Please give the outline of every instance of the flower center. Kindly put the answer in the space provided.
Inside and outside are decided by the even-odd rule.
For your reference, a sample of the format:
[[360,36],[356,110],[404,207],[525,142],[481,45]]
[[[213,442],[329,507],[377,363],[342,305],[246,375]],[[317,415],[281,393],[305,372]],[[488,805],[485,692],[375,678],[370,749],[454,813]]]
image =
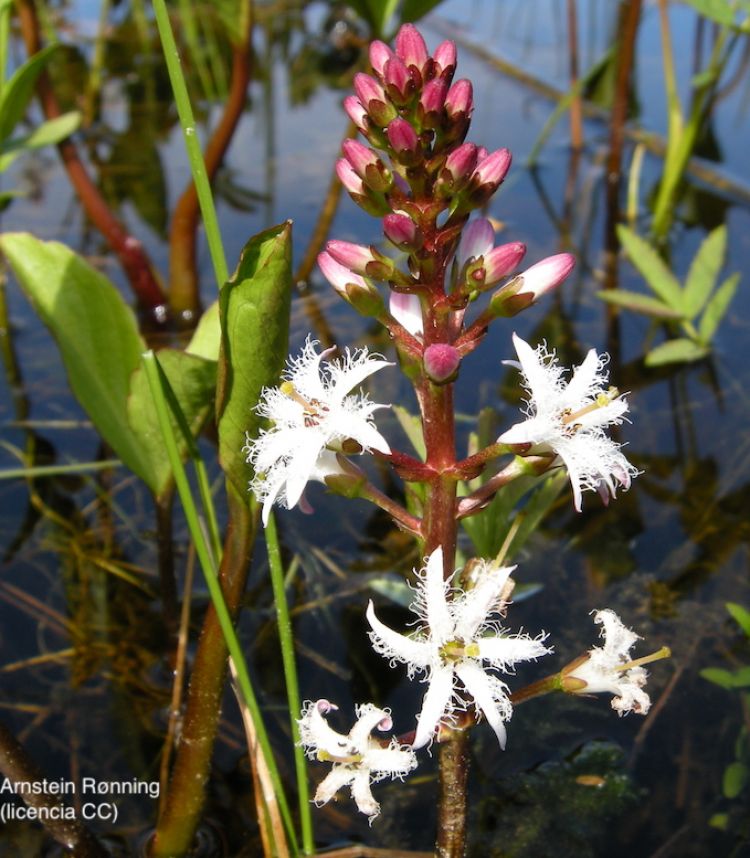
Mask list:
[[467,643],[460,639],[456,639],[447,642],[440,647],[440,654],[443,659],[448,662],[456,662],[468,657],[473,658],[479,657],[479,647],[477,643],[472,641]]
[[579,419],[583,416],[605,407],[618,398],[619,392],[616,387],[610,386],[607,391],[600,392],[592,403],[574,412],[570,409],[565,409],[561,415],[561,423],[565,427],[573,434],[580,428]]
[[331,762],[339,764],[357,764],[362,762],[363,758],[363,754],[354,754],[338,756],[332,754],[324,750],[318,749],[316,756],[319,761],[324,762]]
[[328,406],[316,399],[306,400],[296,389],[291,381],[285,381],[280,386],[280,391],[286,396],[299,404],[303,407],[303,417],[305,427],[317,426],[329,410]]

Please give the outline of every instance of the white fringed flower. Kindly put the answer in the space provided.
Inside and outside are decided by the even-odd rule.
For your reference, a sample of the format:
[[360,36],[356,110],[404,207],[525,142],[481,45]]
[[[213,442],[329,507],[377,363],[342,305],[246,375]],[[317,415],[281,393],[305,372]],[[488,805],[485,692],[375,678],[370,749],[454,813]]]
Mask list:
[[303,491],[310,480],[324,481],[326,476],[343,472],[333,451],[341,451],[343,442],[352,439],[364,452],[372,449],[389,454],[389,445],[376,428],[372,416],[374,411],[386,406],[371,402],[366,394],[349,392],[371,375],[391,364],[380,357],[370,355],[366,349],[352,353],[347,349],[342,359],[321,363],[332,349],[317,353],[316,342],[308,338],[299,357],[290,360],[279,387],[263,389],[257,409],[257,413],[274,424],[254,439],[248,438],[244,449],[256,475],[249,486],[263,505],[263,521],[266,525],[272,505],[276,502],[288,508],[304,504]]
[[359,810],[372,820],[380,813],[380,806],[373,796],[369,785],[387,778],[402,778],[417,767],[416,755],[411,748],[400,745],[394,736],[385,746],[371,735],[374,729],[385,731],[392,730],[392,720],[389,711],[378,708],[371,703],[356,707],[357,721],[346,736],[331,729],[323,715],[338,708],[325,699],[307,703],[298,722],[301,743],[309,757],[334,763],[332,770],[318,786],[314,799],[317,805],[325,804],[342,788],[348,786]]
[[530,453],[554,452],[564,462],[572,485],[576,510],[581,511],[582,490],[597,490],[605,503],[616,494],[617,484],[627,489],[638,471],[623,455],[619,445],[605,434],[604,427],[621,423],[628,408],[627,403],[614,388],[607,388],[607,375],[604,370],[608,358],[590,350],[582,364],[574,370],[570,381],[564,381],[565,370],[558,363],[554,353],[548,353],[544,344],[532,349],[530,345],[514,334],[513,339],[529,396],[526,420],[516,424],[498,438],[499,442],[514,445],[531,444]]
[[650,707],[650,698],[643,689],[648,675],[641,665],[669,655],[669,650],[665,648],[652,655],[634,661],[630,660],[630,651],[640,636],[626,627],[614,611],[605,609],[594,613],[594,621],[602,625],[601,633],[604,637],[604,646],[591,649],[586,657],[563,670],[563,688],[569,692],[583,694],[610,693],[614,695],[611,707],[621,715],[631,711],[645,715]]
[[526,635],[505,635],[498,622],[487,618],[503,608],[502,597],[508,578],[514,567],[497,569],[482,560],[476,567],[471,589],[463,590],[451,587],[450,581],[443,581],[443,548],[437,548],[428,559],[425,569],[420,572],[412,609],[422,622],[415,636],[406,636],[393,631],[378,620],[371,600],[367,610],[367,618],[372,629],[370,637],[376,651],[390,659],[407,664],[410,677],[420,670],[425,672],[429,686],[424,698],[413,745],[416,749],[428,744],[443,718],[450,719],[453,712],[466,707],[466,701],[457,682],[463,686],[495,732],[501,747],[505,748],[506,734],[504,722],[510,719],[512,711],[506,684],[487,670],[492,667],[506,673],[518,662],[534,659],[549,652],[540,638],[535,640]]

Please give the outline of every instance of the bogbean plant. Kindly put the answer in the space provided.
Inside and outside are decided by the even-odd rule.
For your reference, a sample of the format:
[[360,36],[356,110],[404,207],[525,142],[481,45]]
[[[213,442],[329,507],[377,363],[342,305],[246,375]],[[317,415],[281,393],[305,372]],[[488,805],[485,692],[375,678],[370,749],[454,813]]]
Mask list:
[[[356,204],[380,220],[384,236],[400,254],[388,255],[375,248],[333,239],[319,258],[319,266],[338,294],[361,314],[383,324],[394,343],[400,367],[413,385],[420,410],[425,454],[424,462],[393,448],[375,422],[381,406],[359,390],[363,380],[394,365],[364,348],[335,358],[309,338],[299,356],[290,360],[280,387],[264,389],[258,409],[268,427],[247,442],[246,453],[255,473],[251,488],[263,506],[264,523],[273,505],[309,509],[308,482],[320,481],[339,494],[376,503],[418,541],[425,562],[415,576],[413,611],[417,618],[416,631],[396,631],[382,623],[371,602],[363,613],[375,651],[428,683],[419,714],[393,713],[369,702],[356,707],[356,721],[347,734],[338,732],[328,723],[335,704],[323,699],[307,702],[298,721],[302,745],[309,755],[332,765],[316,791],[315,802],[324,803],[348,786],[359,810],[373,820],[380,811],[370,784],[388,777],[405,777],[418,766],[418,753],[436,743],[440,749],[439,855],[463,855],[466,833],[467,730],[476,721],[487,721],[503,749],[513,707],[508,675],[517,663],[549,656],[548,636],[516,633],[504,628],[513,587],[510,569],[494,558],[476,558],[455,570],[459,520],[475,515],[517,478],[566,468],[577,511],[585,490],[595,490],[606,503],[638,473],[605,429],[622,422],[628,409],[626,399],[607,383],[606,358],[592,350],[570,376],[544,344],[534,347],[513,334],[519,380],[527,392],[525,416],[485,448],[463,460],[456,455],[453,391],[463,359],[481,345],[492,323],[528,309],[567,277],[575,262],[568,253],[549,257],[514,275],[526,251],[520,241],[496,246],[490,220],[470,215],[490,201],[510,168],[511,156],[506,148],[491,152],[466,139],[474,104],[469,80],[453,81],[457,49],[445,40],[431,57],[417,28],[405,24],[396,37],[395,50],[377,40],[369,51],[374,75],[358,74],[344,106],[365,141],[346,139],[336,173]],[[513,692],[513,701],[556,690],[578,694],[609,693],[618,714],[649,711],[644,663],[668,654],[666,649],[634,661],[629,654],[639,636],[625,627],[614,612],[606,608],[593,614],[605,640],[557,673]],[[373,486],[355,458],[370,454],[389,464],[404,482],[420,485],[421,508],[406,509]],[[459,498],[457,486],[487,473],[480,488]],[[408,729],[401,735],[392,734],[394,722]],[[386,284],[387,299],[376,284]]]

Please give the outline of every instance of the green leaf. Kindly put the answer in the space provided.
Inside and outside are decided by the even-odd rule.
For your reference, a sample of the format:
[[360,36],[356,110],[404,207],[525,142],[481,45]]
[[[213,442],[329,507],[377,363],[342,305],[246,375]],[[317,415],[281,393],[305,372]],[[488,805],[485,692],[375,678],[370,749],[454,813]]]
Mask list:
[[220,312],[222,336],[217,393],[217,410],[220,463],[229,479],[241,494],[246,495],[250,470],[242,452],[246,434],[256,436],[260,428],[260,419],[254,410],[263,387],[277,383],[287,355],[290,305],[292,285],[291,266],[291,222],[286,223],[268,229],[251,239],[241,253],[238,268],[220,290]]
[[745,688],[750,687],[750,665],[745,667],[741,668],[734,672],[733,687],[738,688]]
[[398,0],[366,0],[368,6],[370,10],[371,19],[375,22],[377,29],[377,34],[381,37],[385,36],[386,28],[398,4]]
[[736,603],[728,602],[726,604],[726,609],[738,624],[745,634],[750,638],[750,612],[742,606]]
[[58,45],[54,44],[46,47],[36,53],[19,67],[4,85],[0,94],[0,142],[5,141],[25,114],[34,92],[34,88],[38,77],[54,52],[58,49]]
[[705,679],[726,689],[730,689],[734,687],[734,674],[730,671],[719,668],[706,668],[700,671],[700,675]]
[[618,225],[617,232],[620,242],[626,251],[631,262],[662,301],[685,318],[685,310],[683,294],[679,282],[654,249],[644,240],[624,225]]
[[[196,437],[209,415],[213,401],[216,382],[216,363],[178,350],[162,348],[157,355],[159,363],[177,400],[191,437]],[[149,478],[147,482],[157,496],[161,495],[171,483],[172,472],[170,462],[164,454],[164,442],[147,377],[141,363],[132,376],[127,407],[128,421],[144,455],[150,460]],[[179,439],[178,448],[181,458],[187,454],[187,444],[174,417],[170,413],[175,437]]]
[[642,313],[651,317],[660,319],[677,320],[682,319],[682,314],[669,307],[659,299],[621,289],[615,290],[603,290],[596,293],[599,298],[608,303],[619,306],[632,311]]
[[404,0],[401,11],[400,18],[401,23],[408,23],[418,21],[439,4],[443,0]]
[[701,341],[707,344],[711,342],[722,319],[728,310],[738,287],[740,279],[740,274],[736,273],[725,280],[708,302],[700,321],[698,331]]
[[131,376],[139,366],[140,354],[147,347],[139,334],[135,317],[111,282],[67,247],[56,242],[44,242],[26,233],[8,233],[0,237],[0,247],[14,271],[23,290],[56,341],[74,394],[102,436],[126,465],[153,488],[150,462],[128,424],[127,403]]
[[726,798],[732,799],[738,796],[744,788],[748,780],[749,770],[743,763],[737,761],[728,765],[724,772],[722,789]]
[[729,817],[727,813],[717,813],[712,815],[708,824],[712,827],[722,830],[726,830],[729,822]]
[[688,273],[684,288],[684,295],[687,317],[692,319],[697,315],[706,303],[716,284],[719,272],[724,262],[726,248],[727,228],[723,225],[713,230],[703,241],[693,260]]
[[735,21],[734,11],[731,5],[725,0],[684,0],[687,4],[691,6],[704,17],[717,23],[726,26],[735,27]]
[[529,499],[518,515],[520,523],[512,540],[503,561],[507,565],[523,548],[528,540],[537,529],[568,482],[568,474],[563,470],[559,470],[548,477],[532,493]]
[[394,404],[392,410],[401,427],[418,455],[424,460],[426,456],[426,449],[423,435],[421,419],[417,416],[410,413],[407,409],[400,405]]
[[79,111],[71,111],[41,124],[28,134],[5,141],[0,144],[0,172],[4,171],[16,157],[26,151],[56,144],[76,131],[80,124],[82,116]]
[[662,343],[645,356],[645,365],[651,367],[660,366],[671,363],[680,363],[697,361],[707,356],[711,352],[708,348],[689,339],[679,338]]
[[202,315],[190,341],[186,347],[185,351],[191,354],[202,357],[208,360],[218,361],[221,339],[221,328],[219,314],[219,302],[217,298]]

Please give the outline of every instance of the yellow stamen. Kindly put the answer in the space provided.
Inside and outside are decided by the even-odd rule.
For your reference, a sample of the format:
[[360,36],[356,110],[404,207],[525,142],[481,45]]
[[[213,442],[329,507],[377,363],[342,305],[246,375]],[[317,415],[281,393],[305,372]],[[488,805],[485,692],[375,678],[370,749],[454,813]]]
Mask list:
[[563,414],[562,421],[563,425],[568,425],[576,421],[582,416],[607,406],[619,396],[619,390],[615,387],[610,387],[606,392],[602,392],[598,394],[595,401],[587,406],[575,412],[567,412]]

